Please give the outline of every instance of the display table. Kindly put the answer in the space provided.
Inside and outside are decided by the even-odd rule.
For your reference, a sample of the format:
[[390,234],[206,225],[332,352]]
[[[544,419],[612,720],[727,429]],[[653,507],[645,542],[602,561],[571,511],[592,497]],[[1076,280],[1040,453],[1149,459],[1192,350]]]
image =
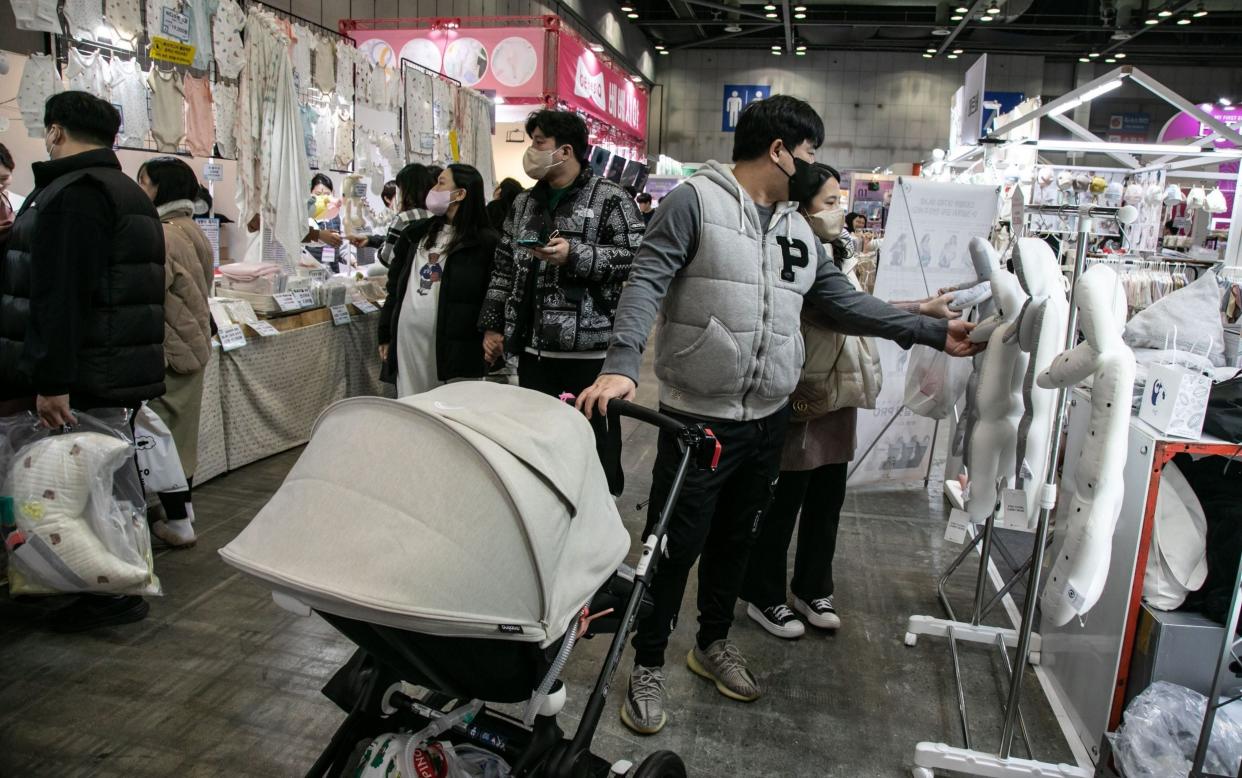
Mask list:
[[194,481],[198,483],[305,443],[318,416],[329,404],[347,397],[363,395],[392,395],[393,388],[379,381],[380,366],[376,344],[379,313],[363,314],[352,308],[350,324],[335,325],[327,308],[270,320],[281,333],[264,339],[246,327],[247,345],[225,353],[216,345],[206,373],[202,414],[200,418],[199,467]]

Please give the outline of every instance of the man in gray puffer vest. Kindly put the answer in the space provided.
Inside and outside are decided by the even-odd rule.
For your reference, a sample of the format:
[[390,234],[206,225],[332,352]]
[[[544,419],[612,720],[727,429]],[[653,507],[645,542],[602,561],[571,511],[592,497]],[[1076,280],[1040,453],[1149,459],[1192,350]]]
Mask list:
[[[699,633],[687,661],[691,670],[713,682],[724,696],[745,702],[757,699],[762,692],[735,645],[727,639],[750,550],[777,479],[791,396],[803,363],[800,311],[805,298],[846,334],[886,337],[907,348],[918,342],[965,357],[979,348],[968,340],[970,325],[906,313],[854,288],[827,255],[797,206],[814,195],[810,165],[825,136],[822,121],[809,104],[789,96],[774,96],[747,106],[735,130],[733,169],[713,161],[664,198],[645,235],[618,306],[607,357],[599,378],[578,400],[587,413],[604,412],[609,398],[634,398],[642,352],[658,311],[656,362],[662,411],[688,421],[707,421],[723,447],[717,470],[690,472],[683,486],[651,590],[655,608],[637,625],[635,664],[620,717],[629,728],[644,735],[658,732],[668,719],[664,710],[664,652],[675,623],[691,567],[699,559]],[[660,432],[645,539],[653,549],[655,538],[648,537],[671,485],[680,456],[674,436]]]

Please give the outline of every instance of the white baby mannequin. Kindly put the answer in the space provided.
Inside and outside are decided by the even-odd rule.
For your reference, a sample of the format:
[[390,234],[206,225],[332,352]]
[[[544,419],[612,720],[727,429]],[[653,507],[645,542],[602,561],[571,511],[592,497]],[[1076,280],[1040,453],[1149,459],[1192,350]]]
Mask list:
[[1060,526],[1066,534],[1048,578],[1041,603],[1044,617],[1059,627],[1090,610],[1102,593],[1109,570],[1112,536],[1124,497],[1123,475],[1135,368],[1134,354],[1122,341],[1127,309],[1125,296],[1117,273],[1105,265],[1095,265],[1084,273],[1076,284],[1075,297],[1083,343],[1057,356],[1050,368],[1039,375],[1038,382],[1042,388],[1071,387],[1091,377],[1091,413],[1077,471],[1072,474],[1073,488],[1066,516],[1058,516]]
[[1029,298],[1015,326],[1010,328],[1008,339],[1016,338],[1022,350],[1030,354],[1023,386],[1023,414],[1018,431],[1016,466],[1017,484],[1025,491],[1027,526],[1033,526],[1038,516],[1040,491],[1046,479],[1047,460],[1054,419],[1055,392],[1036,386],[1036,377],[1046,369],[1064,346],[1069,307],[1063,279],[1055,253],[1043,240],[1036,238],[1020,238],[1015,243],[1013,258],[1015,273]]
[[[996,315],[996,307],[992,300],[991,277],[1001,266],[999,255],[986,239],[977,236],[970,239],[968,249],[975,272],[975,279],[964,283],[953,289],[953,299],[949,309],[960,312],[972,307],[976,307],[975,321],[983,322]],[[963,425],[960,439],[955,435],[955,440],[964,441],[964,449],[958,449],[955,442],[955,454],[960,450],[962,464],[967,475],[970,475],[970,443],[979,415],[977,401],[979,378],[984,355],[978,355],[973,358],[973,370],[969,379],[965,396],[966,400],[959,424]],[[946,488],[956,494],[962,487],[954,477],[946,484]],[[986,342],[991,333],[983,334],[976,329],[974,335],[976,342]],[[1012,320],[1016,310],[1007,319]]]

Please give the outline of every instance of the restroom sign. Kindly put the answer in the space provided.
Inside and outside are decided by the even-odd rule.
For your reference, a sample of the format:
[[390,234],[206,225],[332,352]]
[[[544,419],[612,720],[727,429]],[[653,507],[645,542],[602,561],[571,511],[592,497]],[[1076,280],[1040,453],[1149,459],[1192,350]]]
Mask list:
[[741,114],[745,107],[756,100],[760,100],[771,95],[771,87],[767,85],[732,85],[726,84],[723,89],[722,108],[722,132],[735,132]]

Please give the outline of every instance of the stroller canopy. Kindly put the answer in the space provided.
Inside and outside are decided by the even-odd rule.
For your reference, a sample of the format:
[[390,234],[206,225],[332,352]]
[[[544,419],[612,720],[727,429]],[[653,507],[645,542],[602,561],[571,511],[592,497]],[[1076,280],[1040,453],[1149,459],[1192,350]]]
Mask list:
[[280,488],[244,531],[219,552],[226,562],[316,609],[349,618],[440,636],[486,638],[549,644],[561,636],[582,607],[624,559],[630,544],[600,466],[590,425],[573,407],[538,392],[488,382],[461,382],[396,401],[373,397],[346,399],[328,408],[317,422],[308,446]]

